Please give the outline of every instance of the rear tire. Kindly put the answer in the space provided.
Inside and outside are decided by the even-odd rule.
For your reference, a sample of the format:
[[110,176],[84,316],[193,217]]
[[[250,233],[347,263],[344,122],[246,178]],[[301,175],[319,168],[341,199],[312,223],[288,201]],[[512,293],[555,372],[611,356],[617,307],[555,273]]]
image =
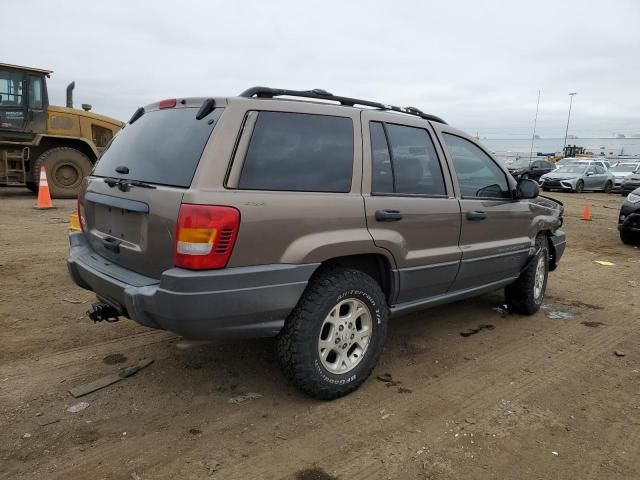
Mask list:
[[74,198],[76,197],[83,178],[90,174],[92,167],[92,162],[85,154],[73,148],[67,147],[58,147],[49,150],[40,155],[36,161],[33,168],[33,175],[36,183],[39,179],[40,166],[44,166],[46,171],[48,184],[52,198]]
[[640,234],[637,234],[633,232],[625,231],[620,231],[620,238],[623,243],[629,245],[639,245],[640,243]]
[[374,369],[382,352],[387,329],[388,309],[384,294],[376,281],[361,271],[349,269],[331,269],[314,275],[298,304],[288,317],[277,341],[278,359],[284,374],[298,389],[313,397],[326,400],[338,398],[354,391],[364,382]]
[[584,190],[584,182],[581,180],[579,180],[576,184],[576,186],[574,190],[574,193],[582,193]]
[[506,303],[510,311],[527,315],[531,315],[537,312],[543,303],[547,283],[549,268],[549,250],[547,238],[543,235],[538,235],[535,244],[536,255],[530,262],[526,268],[515,282],[505,288]]

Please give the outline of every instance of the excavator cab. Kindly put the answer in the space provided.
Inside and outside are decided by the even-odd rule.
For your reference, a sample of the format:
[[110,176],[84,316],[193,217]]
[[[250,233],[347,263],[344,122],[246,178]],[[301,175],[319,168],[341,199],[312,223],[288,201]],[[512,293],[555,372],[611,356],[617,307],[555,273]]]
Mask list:
[[33,134],[43,132],[46,128],[46,108],[48,103],[46,87],[46,78],[51,72],[46,70],[34,69],[26,69],[22,67],[0,65],[0,136],[9,141],[14,137],[17,141],[29,139]]

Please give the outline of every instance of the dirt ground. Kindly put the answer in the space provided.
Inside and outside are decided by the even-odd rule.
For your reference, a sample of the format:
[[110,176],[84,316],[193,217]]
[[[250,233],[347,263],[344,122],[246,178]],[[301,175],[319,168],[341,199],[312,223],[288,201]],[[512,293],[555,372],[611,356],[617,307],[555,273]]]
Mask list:
[[[565,202],[568,247],[559,269],[550,276],[545,308],[531,318],[495,310],[504,301],[501,291],[410,315],[391,322],[386,349],[373,376],[356,393],[334,402],[319,402],[306,397],[287,384],[277,368],[272,340],[218,342],[180,349],[178,336],[146,329],[128,321],[94,324],[84,315],[94,296],[72,285],[65,268],[67,219],[76,201],[56,201],[58,210],[33,211],[34,198],[25,190],[1,188],[0,199],[0,477],[14,479],[350,479],[581,479],[640,478],[640,249],[622,245],[615,227],[621,196],[601,194],[551,194]],[[73,398],[67,390],[132,365],[144,357],[155,362],[132,377],[80,399]],[[246,391],[263,395],[244,404],[229,403],[229,399]],[[584,201],[592,204],[593,222],[579,220]],[[482,324],[495,326],[465,337],[459,334]],[[74,414],[65,409],[84,400],[90,405]],[[569,318],[548,318],[557,311],[567,313]],[[615,266],[600,266],[594,260],[610,260]]]

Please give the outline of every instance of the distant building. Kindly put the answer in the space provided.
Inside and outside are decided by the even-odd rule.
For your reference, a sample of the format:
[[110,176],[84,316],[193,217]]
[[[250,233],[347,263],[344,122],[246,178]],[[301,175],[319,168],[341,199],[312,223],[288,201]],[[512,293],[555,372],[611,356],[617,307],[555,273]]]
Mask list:
[[623,139],[627,137],[623,134],[617,134],[616,138],[621,139]]
[[567,135],[567,139],[577,139],[580,138],[576,135]]

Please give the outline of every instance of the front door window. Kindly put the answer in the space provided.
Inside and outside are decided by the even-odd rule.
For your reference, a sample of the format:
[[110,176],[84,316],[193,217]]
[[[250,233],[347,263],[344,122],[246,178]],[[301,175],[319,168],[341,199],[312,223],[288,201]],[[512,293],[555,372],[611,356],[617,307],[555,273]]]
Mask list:
[[22,128],[25,120],[24,97],[24,77],[22,73],[9,70],[0,70],[0,128],[5,129],[17,129]]

